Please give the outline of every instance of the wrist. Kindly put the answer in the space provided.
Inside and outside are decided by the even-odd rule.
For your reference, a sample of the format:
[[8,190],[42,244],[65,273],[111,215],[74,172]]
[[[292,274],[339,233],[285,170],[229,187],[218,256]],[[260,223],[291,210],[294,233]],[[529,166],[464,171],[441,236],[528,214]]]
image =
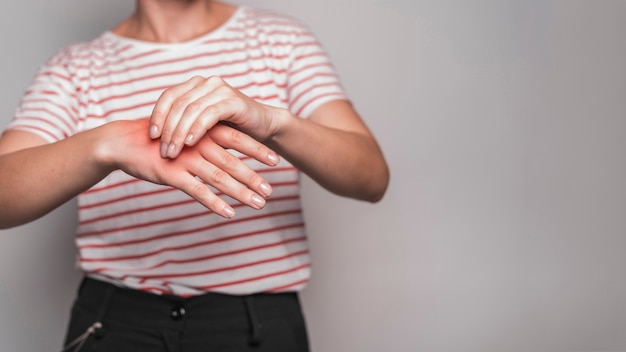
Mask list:
[[93,129],[88,132],[90,134],[88,137],[91,142],[92,153],[93,159],[97,166],[105,170],[112,171],[119,168],[119,161],[117,157],[120,154],[115,150],[120,147],[120,142],[115,138],[119,135],[115,132],[119,122],[112,122]]
[[279,142],[281,138],[284,134],[289,128],[290,123],[297,119],[288,109],[280,108],[275,108],[272,112],[272,118],[270,119],[270,123],[269,134],[266,140],[267,143],[274,145]]

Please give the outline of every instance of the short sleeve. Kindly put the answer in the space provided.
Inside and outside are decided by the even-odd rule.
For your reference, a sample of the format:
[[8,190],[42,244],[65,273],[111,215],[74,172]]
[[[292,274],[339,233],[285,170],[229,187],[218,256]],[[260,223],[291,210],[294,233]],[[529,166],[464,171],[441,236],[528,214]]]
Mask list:
[[297,116],[308,118],[316,108],[329,101],[341,99],[348,99],[328,55],[313,34],[309,31],[304,31],[297,37],[290,55],[290,63],[288,74],[289,109]]
[[39,70],[29,88],[25,92],[12,120],[6,130],[21,130],[31,132],[43,138],[50,143],[58,141],[76,133],[78,122],[78,102],[76,85],[72,81],[67,56],[60,52],[50,58]]

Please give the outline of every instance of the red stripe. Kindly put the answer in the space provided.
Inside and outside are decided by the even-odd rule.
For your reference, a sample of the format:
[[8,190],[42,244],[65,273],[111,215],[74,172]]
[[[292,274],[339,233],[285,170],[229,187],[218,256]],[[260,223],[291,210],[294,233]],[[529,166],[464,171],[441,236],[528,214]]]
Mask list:
[[77,238],[82,238],[90,236],[98,235],[102,236],[130,230],[135,229],[148,227],[156,225],[181,221],[208,215],[213,213],[208,209],[201,212],[193,213],[183,216],[173,218],[163,219],[157,221],[145,223],[141,223],[129,225],[121,227],[88,232],[82,233],[76,235]]
[[286,285],[280,286],[268,290],[265,292],[280,292],[287,291],[297,286],[303,285],[307,283],[308,283],[309,279],[307,278],[308,279],[299,280],[295,282]]
[[339,98],[345,98],[344,94],[337,92],[333,93],[328,93],[317,96],[313,98],[308,101],[296,112],[296,116],[300,116],[303,110],[305,110],[307,106],[314,102],[316,100],[324,97],[331,96],[336,96]]
[[272,94],[274,95],[264,96],[252,96],[248,97],[250,98],[257,101],[270,101],[276,99],[285,104],[289,103],[288,102],[288,100],[284,98],[279,97],[277,94]]
[[96,188],[92,188],[82,193],[86,194],[90,194],[108,190],[119,187],[134,183],[140,182],[144,182],[143,180],[137,179],[132,179],[109,185],[102,187]]
[[[154,100],[126,107],[122,107],[115,109],[108,110],[105,114],[101,115],[87,115],[87,118],[96,119],[103,119],[107,118],[111,115],[117,113],[124,112],[136,109],[139,109],[148,106],[154,106],[157,102]],[[288,102],[284,99],[282,99],[276,94],[265,96],[250,96],[250,98],[256,100],[260,101],[276,99],[280,99],[284,103]]]
[[[92,86],[91,89],[94,90],[116,87],[133,84],[145,80],[156,78],[185,74],[195,71],[212,69],[218,67],[222,67],[227,64],[234,64],[247,62],[247,59],[237,62],[223,63],[211,65],[197,66],[177,71],[171,71],[154,74],[131,79],[124,81],[112,83],[108,83],[100,86]],[[221,77],[230,78],[241,76],[246,76],[253,73],[270,71],[277,74],[282,74],[287,72],[283,69],[265,68],[260,69],[247,69],[249,70],[234,73],[221,75]]]
[[[158,190],[154,190],[140,193],[134,193],[134,194],[107,200],[102,202],[92,203],[88,205],[82,205],[78,208],[81,210],[84,210],[107,205],[113,204],[113,203],[125,201],[131,199],[135,199],[143,197],[150,196],[161,193],[172,192],[177,192],[181,191],[173,187],[165,186],[166,188]],[[283,167],[281,168],[272,168],[256,170],[254,171],[259,174],[278,172],[297,170],[295,167]],[[294,181],[288,181],[290,182],[272,183],[272,186],[279,186],[290,185],[294,184]],[[120,184],[110,186],[111,188],[115,187]],[[138,180],[138,182],[145,182],[147,181]],[[217,192],[218,195],[223,193]]]
[[171,192],[175,192],[179,191],[178,189],[169,187],[164,189],[151,191],[140,193],[131,194],[126,196],[108,200],[100,202],[87,205],[83,205],[79,207],[80,211],[92,208],[111,204],[117,202],[123,201],[136,198],[154,195],[157,194]]
[[[289,89],[288,94],[291,95],[291,92],[297,88],[298,86],[311,80],[311,77],[306,77],[302,79],[289,85]],[[317,73],[315,74],[315,78],[323,77],[327,77],[333,79],[338,86],[338,78],[334,72],[326,72],[324,73]],[[294,100],[296,99],[291,99]]]
[[321,45],[317,41],[313,40],[313,41],[302,42],[298,42],[294,44],[294,48],[312,47],[313,48],[318,50],[316,51],[315,51],[307,53],[297,56],[294,57],[294,61],[299,61],[306,58],[317,57],[321,56],[325,59],[326,59],[326,55],[324,51],[320,49]]
[[[185,264],[203,261],[207,261],[222,257],[250,252],[258,250],[281,246],[291,243],[306,241],[306,237],[300,237],[253,247],[246,248],[227,252],[222,252],[212,255],[201,257],[182,260],[167,260],[145,268],[110,268],[104,267],[91,270],[94,272],[100,273],[104,272],[108,273],[115,272],[127,272],[132,271],[134,276],[139,271],[146,271],[159,268],[169,264]],[[161,274],[145,275],[141,274],[142,278],[162,277],[166,278],[173,277],[179,277],[197,275],[201,275],[198,273],[192,273],[188,275],[185,273],[179,273],[172,276],[168,274]],[[222,268],[207,270],[206,273],[213,273],[231,270],[231,267],[222,267]],[[251,266],[254,264],[244,264],[240,267]],[[278,260],[264,260],[269,262]]]
[[139,289],[140,291],[149,292],[159,295],[173,295],[173,291],[171,289],[155,287],[156,286],[145,286],[147,287],[142,287]]
[[286,83],[280,84],[279,83],[272,80],[267,80],[269,81],[261,82],[252,82],[242,85],[238,86],[234,86],[232,87],[238,90],[244,90],[250,88],[254,86],[259,87],[261,87],[274,84],[273,85],[277,88],[284,88],[288,85]]
[[125,112],[128,111],[141,108],[148,106],[153,106],[157,103],[153,99],[152,101],[141,103],[135,105],[108,110],[105,114],[101,115],[87,115],[87,118],[98,119],[102,119],[106,118],[115,113]]
[[28,131],[32,132],[34,130],[41,132],[47,135],[52,138],[52,140],[58,141],[59,140],[58,136],[55,135],[49,132],[49,131],[36,126],[24,125],[15,125],[10,128],[16,130]]
[[142,212],[146,212],[166,208],[174,207],[178,206],[198,202],[192,198],[188,200],[180,201],[176,202],[166,203],[154,206],[134,209],[130,210],[124,210],[120,212],[110,214],[81,221],[78,223],[82,226],[92,223],[106,220],[117,217],[125,216]]
[[[231,54],[237,54],[241,53],[246,54],[252,49],[261,49],[263,44],[268,45],[271,43],[267,42],[259,42],[259,44],[255,46],[244,45],[244,47],[226,50],[222,50],[215,52],[209,52],[172,59],[163,60],[125,68],[122,70],[114,71],[112,70],[102,74],[93,76],[96,78],[104,77],[110,75],[126,73],[130,71],[135,71],[151,67],[163,65],[168,65],[174,63],[179,63],[201,58],[213,57]],[[267,58],[267,55],[263,55],[258,57],[251,57],[246,59],[246,61],[257,59]],[[268,57],[279,60],[285,58],[289,55],[274,56],[272,55]],[[224,63],[228,65],[228,62]]]
[[125,94],[114,95],[108,96],[97,101],[93,100],[90,101],[86,104],[91,104],[98,105],[110,100],[117,99],[132,98],[139,95],[156,91],[162,91],[171,87],[171,84],[166,86],[161,86],[153,88],[149,88],[141,90],[135,90],[129,93]]
[[[283,26],[292,28],[295,26],[297,26],[303,30],[299,33],[309,33],[304,31],[304,27],[300,27],[296,21],[290,19],[286,19],[282,16],[277,15],[272,13],[267,13],[261,12],[259,13],[252,13],[247,17],[242,18],[239,22],[243,28],[233,27],[228,29],[231,30],[236,31],[251,29],[266,28],[270,26]],[[265,16],[267,15],[273,16],[276,18],[259,18],[259,16]]]
[[[57,120],[63,125],[65,126],[67,132],[68,131],[73,131],[74,129],[66,120],[65,118],[56,113],[51,111],[51,110],[44,108],[40,108],[24,107],[21,113],[23,114],[31,112],[35,113],[40,112],[45,114],[49,114],[49,115]],[[59,129],[59,126],[56,126],[52,125],[55,129]],[[70,116],[69,119],[73,120]],[[44,121],[46,120],[41,120]]]
[[[153,88],[149,88],[141,90],[136,90],[129,93],[125,94],[114,95],[108,96],[97,101],[90,101],[86,104],[93,104],[98,105],[110,100],[119,99],[131,99],[136,96],[157,91],[161,92],[171,87],[171,84],[166,86],[161,86]],[[243,85],[237,86],[232,87],[238,90],[244,90],[255,86],[258,87],[262,87],[273,84],[278,88],[284,88],[288,85],[284,84],[279,84],[271,80],[263,82],[251,82]]]
[[[120,63],[128,62],[129,61],[133,61],[133,62],[140,58],[160,53],[164,50],[161,49],[154,49],[154,50],[137,54],[136,55],[127,57],[122,61]],[[130,44],[129,43],[129,47],[131,47],[134,45]]]
[[[151,279],[170,279],[180,277],[200,276],[203,275],[213,274],[226,271],[235,270],[253,266],[255,266],[275,262],[283,260],[302,255],[307,255],[309,252],[309,250],[303,250],[296,252],[287,254],[283,256],[250,262],[242,264],[219,268],[215,269],[191,272],[180,273],[172,274],[163,274],[145,275],[141,275],[142,278]],[[168,265],[175,262],[177,265],[180,261],[169,261]]]
[[[261,33],[264,35],[270,36],[275,35],[288,37],[291,36],[298,36],[302,35],[309,36],[311,32],[307,32],[300,30],[283,30],[279,29],[267,30],[266,24],[260,25],[255,24],[253,25],[245,25],[240,28],[229,28],[228,31],[234,33],[249,34],[249,29],[258,29],[257,33]],[[246,38],[255,38],[254,36],[246,35]],[[207,41],[208,43],[213,41]]]
[[52,105],[59,109],[64,110],[67,115],[73,118],[73,121],[77,121],[77,119],[74,119],[73,116],[78,114],[78,110],[73,106],[64,106],[59,104],[55,101],[50,99],[44,98],[35,98],[23,97],[21,105],[26,106],[32,104],[36,105],[42,103]]
[[[78,69],[85,69],[89,70],[98,69],[109,67],[115,65],[119,65],[123,64],[127,62],[133,62],[140,58],[148,56],[159,53],[163,51],[162,49],[155,49],[155,50],[144,52],[133,56],[123,57],[115,61],[108,61],[104,58],[109,58],[117,55],[109,55],[105,54],[101,55],[94,55],[91,53],[75,57],[78,59],[89,59],[93,56],[97,56],[99,60],[104,61],[99,65],[76,65],[75,67]],[[135,45],[129,44],[127,49],[131,48]]]
[[207,291],[218,288],[251,282],[282,275],[286,274],[306,268],[310,267],[310,263],[302,265],[293,268],[277,272],[244,279],[217,284],[204,286],[200,288]]
[[[29,116],[20,116],[20,120],[18,122],[22,124],[16,126],[22,126],[26,128],[31,128],[45,132],[49,135],[54,137],[55,140],[59,140],[58,136],[51,133],[54,132],[61,132],[63,137],[67,137],[68,135],[67,131],[63,131],[59,129],[49,120],[36,116]],[[44,127],[40,127],[36,125],[32,126],[25,123],[30,121],[36,121],[51,127],[46,128]]]
[[[124,74],[131,71],[135,71],[149,67],[164,66],[169,67],[173,63],[184,63],[198,58],[214,56],[220,56],[226,54],[242,53],[246,56],[241,59],[236,59],[228,61],[221,61],[213,64],[201,66],[192,66],[191,70],[189,68],[177,71],[168,71],[164,73],[139,77],[132,80],[119,82],[116,85],[135,82],[152,78],[170,75],[185,73],[195,70],[209,69],[245,63],[249,63],[255,60],[264,61],[269,58],[279,60],[287,56],[282,56],[266,55],[264,52],[257,56],[248,56],[248,47],[244,47],[231,50],[225,50],[218,52],[198,54],[177,59],[165,60],[137,66],[131,67],[127,67],[122,70],[115,71],[111,70],[92,76],[79,78],[83,81],[119,74]],[[108,88],[112,84],[92,87],[90,88],[95,89]],[[188,65],[179,65],[184,67]],[[258,47],[261,48],[260,44]]]
[[[139,254],[115,257],[97,258],[80,258],[80,263],[99,262],[110,262],[132,260],[141,259],[157,255],[165,252],[174,251],[182,251],[188,249],[232,240],[247,237],[294,228],[300,227],[304,225],[303,223],[294,224],[288,225],[250,232],[233,236],[199,242],[178,246],[165,247],[154,251]],[[229,252],[223,252],[205,257],[192,259],[187,259],[181,262],[198,260],[203,259],[208,259],[225,255],[229,253],[240,253],[252,250],[257,247],[248,247],[250,248]],[[280,243],[288,243],[296,241],[305,240],[306,237],[287,240]],[[154,266],[143,269],[145,270],[152,269],[161,266],[158,264]],[[260,245],[258,248],[263,248]]]
[[[124,246],[139,244],[143,244],[154,241],[195,233],[207,231],[232,224],[257,220],[265,218],[282,216],[301,213],[301,209],[295,209],[293,210],[285,211],[247,217],[209,225],[197,228],[169,233],[142,239],[136,239],[113,243],[79,245],[79,250],[94,248],[104,248],[113,247],[118,248]],[[229,237],[225,237],[215,240],[217,242],[249,236],[245,234],[243,235],[237,235]]]
[[299,68],[289,72],[290,76],[294,76],[299,73],[304,71],[307,70],[320,67],[327,67],[331,69],[332,71],[332,65],[328,62],[323,62],[319,63],[311,64],[300,67]]
[[[336,82],[328,82],[326,83],[322,83],[313,85],[306,89],[301,92],[295,98],[291,99],[291,102],[292,106],[296,106],[299,104],[299,100],[303,98],[306,95],[310,93],[314,90],[323,87],[333,87],[331,86],[337,87],[337,86]],[[304,108],[304,107],[299,110],[297,115],[299,116],[299,112],[301,112]],[[311,102],[310,101],[303,105],[304,106]],[[313,100],[317,99],[317,97],[315,97],[311,100]],[[335,92],[331,93],[326,93],[329,94],[335,94]]]
[[[79,224],[82,226],[92,223],[100,221],[106,220],[117,217],[126,216],[133,214],[144,212],[148,212],[156,210],[190,204],[197,203],[195,199],[190,198],[182,201],[164,203],[148,207],[137,208],[130,210],[126,209],[116,213],[113,213],[80,221]],[[296,199],[299,197],[291,196],[289,197],[285,197],[271,198],[266,201],[269,202],[274,202],[284,200]]]
[[[25,96],[29,96],[33,94],[49,95],[50,96],[59,97],[59,96],[58,92],[50,90],[46,90],[30,89],[25,92]],[[67,91],[63,92],[66,93],[68,97],[74,100],[77,100],[77,95],[72,92]]]
[[48,70],[50,71],[43,71],[36,74],[34,78],[35,82],[37,82],[40,78],[55,77],[64,81],[66,81],[67,84],[71,84],[71,77],[63,75],[54,71]]
[[[130,199],[135,199],[147,196],[151,196],[162,192],[179,191],[175,188],[168,188],[163,190],[146,192],[127,196],[120,198],[108,200],[104,202],[96,203],[89,205],[79,206],[80,210],[102,206],[110,204],[116,202],[122,201]],[[271,183],[274,188],[285,186],[290,186],[298,184],[298,181],[291,181],[287,182]],[[121,216],[127,214],[138,212],[142,210],[141,208],[131,210],[125,209],[118,213],[117,214]],[[163,203],[162,205],[165,207],[169,205],[173,206],[176,204],[180,205],[181,204],[197,202],[193,199],[189,199],[188,201],[181,202],[180,204],[176,203]],[[86,220],[81,220],[80,225],[93,222],[93,219]],[[271,198],[267,201],[278,200],[283,198]],[[215,195],[220,196],[224,194],[218,191]],[[235,207],[242,204],[234,205]],[[151,208],[143,208],[144,210]],[[108,215],[103,217],[110,217]]]

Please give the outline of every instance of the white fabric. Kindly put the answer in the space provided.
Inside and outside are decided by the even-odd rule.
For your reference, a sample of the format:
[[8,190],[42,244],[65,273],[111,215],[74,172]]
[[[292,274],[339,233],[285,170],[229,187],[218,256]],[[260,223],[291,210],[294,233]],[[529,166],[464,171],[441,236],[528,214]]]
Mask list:
[[[238,213],[234,219],[226,220],[212,213],[178,190],[137,180],[120,171],[114,172],[92,188],[79,196],[79,226],[77,230],[78,264],[89,275],[120,285],[152,292],[188,296],[210,291],[238,294],[302,289],[310,278],[310,261],[299,199],[298,171],[285,161],[273,169],[244,157],[244,160],[272,184],[274,192],[264,209],[257,211],[230,201]],[[69,46],[52,57],[40,71],[26,93],[9,128],[30,131],[52,142],[115,120],[148,118],[157,98],[164,89],[195,76],[220,76],[247,95],[265,104],[288,108],[296,115],[305,118],[319,106],[331,100],[346,98],[327,56],[312,34],[298,22],[283,16],[241,6],[226,24],[205,36],[180,44],[149,43],[122,38],[108,31],[90,42]]]

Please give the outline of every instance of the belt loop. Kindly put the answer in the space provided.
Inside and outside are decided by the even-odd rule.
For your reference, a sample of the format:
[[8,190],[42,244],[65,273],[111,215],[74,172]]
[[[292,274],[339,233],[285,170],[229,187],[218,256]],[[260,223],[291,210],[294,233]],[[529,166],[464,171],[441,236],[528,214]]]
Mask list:
[[252,295],[244,296],[244,303],[246,307],[246,311],[248,318],[250,326],[250,334],[249,345],[259,345],[261,341],[261,334],[262,324],[259,322],[258,317],[254,308],[253,300],[254,296]]

